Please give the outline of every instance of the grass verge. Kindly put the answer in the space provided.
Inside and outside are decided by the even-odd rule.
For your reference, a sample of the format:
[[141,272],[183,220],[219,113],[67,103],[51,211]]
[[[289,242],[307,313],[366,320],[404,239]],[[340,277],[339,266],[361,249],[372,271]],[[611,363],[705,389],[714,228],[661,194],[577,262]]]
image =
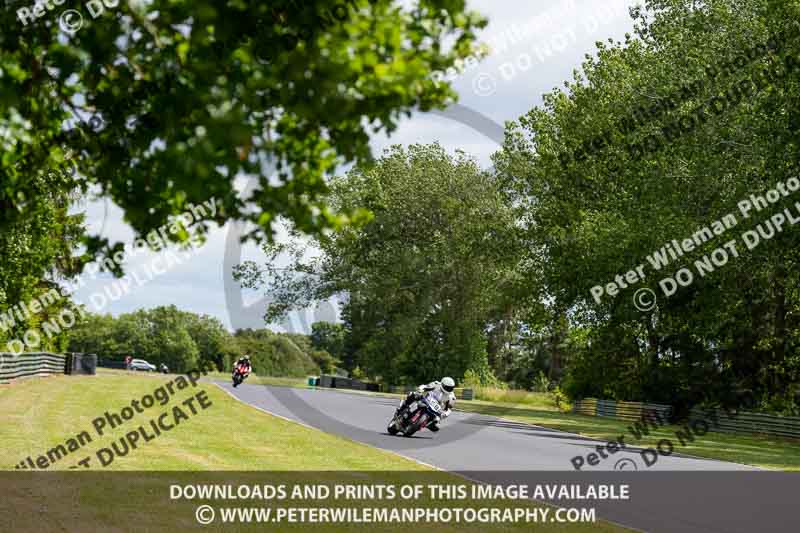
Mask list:
[[684,430],[683,426],[665,425],[655,429],[649,427],[649,435],[636,439],[630,428],[633,423],[619,420],[561,412],[556,409],[532,408],[528,406],[478,401],[470,402],[464,401],[457,404],[458,410],[496,416],[515,421],[569,432],[606,441],[616,440],[621,435],[625,435],[625,442],[629,445],[645,448],[655,447],[661,439],[669,439],[675,447],[674,453],[727,461],[773,469],[792,471],[800,471],[800,440],[759,435],[743,435],[713,432],[709,432],[702,436],[695,436],[695,440],[684,445],[676,436],[677,431]]
[[[30,531],[97,530],[119,530],[118,523],[135,518],[137,531],[193,529],[196,501],[171,501],[166,494],[169,483],[197,483],[198,475],[210,476],[220,484],[239,479],[232,472],[267,470],[253,484],[278,482],[386,484],[408,479],[415,473],[440,476],[438,482],[471,485],[462,478],[435,470],[394,454],[280,419],[234,400],[214,384],[202,381],[173,392],[167,403],[148,408],[100,437],[92,422],[107,411],[118,413],[177,377],[104,372],[99,376],[55,377],[25,380],[0,388],[0,440],[5,448],[0,469],[9,470],[29,455],[34,459],[85,430],[93,440],[54,462],[48,470],[64,470],[135,429],[203,391],[209,404],[162,434],[102,468],[92,460],[93,472],[119,471],[113,476],[90,477],[84,470],[35,476],[18,471],[19,483],[2,487],[0,526],[14,526],[3,530]],[[456,524],[436,523],[437,532],[529,530],[533,524]],[[570,532],[589,531],[614,532],[626,530],[604,522],[537,525],[546,530]],[[456,507],[475,505],[501,508],[543,506],[526,501],[466,500],[446,503]],[[225,531],[275,530],[273,526],[255,523],[224,526]],[[409,524],[376,524],[369,529],[384,531],[406,531]],[[361,524],[323,525],[325,531],[364,530]],[[276,502],[255,501],[247,504],[233,501],[230,507],[277,506]],[[441,507],[445,503],[424,498],[414,501],[414,506]],[[281,524],[280,531],[307,529],[308,524]],[[362,499],[348,506],[359,507],[377,503]],[[294,504],[309,505],[305,500]]]
[[[606,441],[616,440],[621,435],[625,435],[625,442],[633,446],[645,448],[656,447],[660,439],[669,439],[675,447],[675,453],[787,471],[800,471],[800,440],[762,435],[743,435],[713,432],[709,432],[703,436],[695,436],[695,440],[682,445],[675,433],[685,428],[677,425],[666,425],[656,429],[650,428],[650,434],[637,440],[630,429],[632,422],[599,417],[580,415],[559,410],[550,394],[520,391],[498,391],[483,391],[481,398],[493,398],[494,402],[484,399],[457,402],[455,410],[500,417],[515,421],[564,431]],[[307,387],[305,379],[257,377],[259,384],[279,386]],[[364,394],[375,394],[367,392],[346,390],[347,393]],[[400,398],[401,395],[381,393],[381,395]]]
[[[660,439],[669,439],[676,446],[675,453],[745,464],[766,468],[790,471],[800,471],[800,440],[759,435],[739,435],[724,433],[710,432],[703,436],[696,436],[695,440],[682,445],[676,435],[681,426],[670,425],[651,430],[649,435],[637,440],[632,434],[629,422],[606,418],[581,415],[560,411],[549,394],[530,392],[525,393],[523,402],[518,401],[518,396],[504,394],[505,390],[487,396],[503,401],[489,401],[481,399],[470,401],[457,401],[456,410],[500,417],[519,422],[551,428],[607,441],[614,440],[624,434],[626,443],[643,448],[655,447]],[[276,386],[308,387],[304,378],[281,378],[258,376],[250,376],[248,383]],[[220,373],[213,376],[228,379],[228,374]],[[346,393],[371,394],[367,392],[350,390]],[[382,395],[400,398],[401,395],[381,393]]]

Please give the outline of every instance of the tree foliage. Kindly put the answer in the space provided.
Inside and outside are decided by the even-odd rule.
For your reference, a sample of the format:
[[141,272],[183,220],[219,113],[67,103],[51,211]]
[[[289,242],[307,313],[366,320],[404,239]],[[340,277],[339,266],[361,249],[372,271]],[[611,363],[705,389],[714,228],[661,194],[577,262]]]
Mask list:
[[[236,331],[235,338],[236,344],[241,353],[250,355],[254,371],[260,375],[291,377],[302,377],[312,374],[318,374],[320,369],[313,356],[307,337],[303,336],[303,341],[292,335],[275,333],[267,329],[254,330],[246,329]],[[298,343],[304,346],[306,350],[300,347]]]
[[330,372],[334,370],[335,365],[344,363],[345,368],[353,368],[352,361],[347,358],[345,352],[345,346],[346,332],[343,325],[334,323],[324,322],[317,322],[312,324],[312,329],[310,337],[310,341],[315,350],[321,352],[319,357],[325,358],[322,354],[328,354],[330,361],[324,361],[320,366],[324,372]]
[[205,368],[230,371],[235,360],[246,354],[250,355],[256,373],[260,375],[295,377],[318,373],[332,370],[336,362],[328,353],[314,348],[309,336],[275,333],[269,330],[240,330],[232,335],[218,319],[181,310],[174,306],[164,306],[121,315],[116,318],[109,315],[86,314],[83,322],[70,331],[69,351],[93,353],[104,359],[120,360],[127,356],[144,359],[155,365],[164,363],[174,372],[183,372],[198,368]]
[[[64,349],[67,338],[66,334],[43,334],[40,330],[42,324],[54,319],[63,310],[72,308],[72,304],[59,290],[59,282],[74,277],[80,269],[80,263],[72,256],[78,248],[83,229],[84,216],[71,214],[68,208],[73,198],[71,191],[60,188],[70,179],[60,172],[39,176],[30,180],[40,193],[36,202],[30,206],[30,216],[16,221],[0,229],[0,313],[0,351],[6,351],[6,346],[9,341],[24,339],[27,331],[39,332],[38,337],[42,341],[36,346],[27,346],[28,351]],[[40,310],[31,302],[47,302]],[[34,344],[37,337],[29,336],[30,344]]]
[[344,210],[360,205],[373,213],[371,220],[363,226],[343,228],[315,240],[323,255],[308,261],[302,247],[283,245],[264,248],[273,257],[289,249],[294,262],[288,269],[277,269],[273,260],[263,267],[250,263],[243,264],[236,273],[246,286],[266,288],[276,301],[268,311],[268,320],[292,307],[343,291],[349,295],[343,310],[346,334],[343,360],[351,371],[357,366],[371,375],[391,382],[420,381],[439,375],[463,376],[468,368],[488,376],[487,337],[492,321],[506,311],[510,303],[507,293],[515,284],[514,268],[518,255],[513,220],[493,179],[464,154],[449,156],[439,145],[391,149],[374,166],[359,167],[332,182],[330,204]]
[[[360,212],[333,212],[323,201],[327,189],[324,177],[340,163],[369,159],[368,132],[393,131],[402,113],[444,105],[455,96],[449,86],[433,82],[428,75],[473,52],[474,31],[486,23],[476,14],[465,10],[464,0],[419,0],[405,7],[386,0],[356,0],[341,4],[348,15],[343,20],[332,20],[333,6],[326,0],[299,3],[294,0],[217,2],[209,0],[156,0],[144,3],[121,2],[71,36],[60,30],[56,13],[47,11],[44,16],[23,26],[13,8],[0,12],[0,132],[8,141],[0,159],[0,231],[35,216],[50,191],[95,185],[125,211],[125,219],[142,236],[193,205],[215,197],[221,204],[216,223],[232,219],[253,222],[249,238],[272,237],[272,225],[280,215],[308,233],[345,223]],[[65,183],[44,185],[34,177],[63,162],[67,151],[77,154],[80,175]],[[238,176],[251,176],[258,184],[246,194],[239,193],[233,180]],[[71,113],[90,123],[67,136],[64,122]],[[87,240],[89,256],[106,242],[96,238]],[[277,165],[277,175],[270,175],[269,162]]]
[[[741,223],[734,231],[679,259],[660,272],[652,270],[644,258],[674,239],[680,241],[731,212],[739,216],[736,203],[752,194],[760,194],[798,173],[798,145],[800,141],[800,75],[784,69],[786,57],[800,58],[796,31],[798,2],[649,0],[644,9],[635,11],[637,36],[628,36],[625,43],[597,43],[597,57],[588,57],[571,83],[545,96],[545,107],[531,110],[509,130],[503,152],[495,158],[498,174],[516,205],[532,254],[543,259],[527,275],[540,281],[556,308],[568,313],[572,325],[589,328],[588,343],[575,352],[567,385],[573,396],[597,396],[688,405],[721,400],[742,389],[755,392],[765,407],[790,410],[800,379],[797,257],[800,233],[791,227],[749,253],[740,241],[740,257],[666,298],[657,282],[686,266],[792,203],[788,201]],[[603,285],[640,264],[647,265],[647,278],[597,302],[589,295],[592,286]],[[699,122],[654,149],[634,153],[625,148],[657,135],[677,120],[689,121],[694,114]],[[762,43],[764,53],[726,75],[707,80],[712,68]],[[641,127],[622,130],[614,125],[634,109],[660,107]],[[647,287],[660,297],[652,312],[642,312],[633,305],[634,293]],[[601,132],[611,132],[599,153],[572,157]],[[697,79],[707,79],[702,89],[674,103],[674,95]],[[729,102],[724,112],[696,111],[715,96]],[[774,35],[795,35],[775,44]],[[773,77],[758,78],[758,72],[774,72]]]

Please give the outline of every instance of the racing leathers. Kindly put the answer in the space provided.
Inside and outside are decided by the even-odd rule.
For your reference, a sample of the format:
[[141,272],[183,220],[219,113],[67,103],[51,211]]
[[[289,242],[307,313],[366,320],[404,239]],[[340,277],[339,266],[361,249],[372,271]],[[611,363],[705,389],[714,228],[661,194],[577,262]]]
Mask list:
[[440,416],[426,428],[434,432],[439,430],[438,423],[451,414],[456,398],[454,394],[443,389],[440,381],[434,381],[430,383],[421,385],[415,390],[410,392],[401,404],[396,413],[400,412],[416,401],[426,396],[431,396],[441,405],[443,410]]
[[235,374],[240,365],[244,365],[245,369],[243,377],[247,377],[252,370],[252,367],[249,358],[239,358],[233,367],[233,374]]

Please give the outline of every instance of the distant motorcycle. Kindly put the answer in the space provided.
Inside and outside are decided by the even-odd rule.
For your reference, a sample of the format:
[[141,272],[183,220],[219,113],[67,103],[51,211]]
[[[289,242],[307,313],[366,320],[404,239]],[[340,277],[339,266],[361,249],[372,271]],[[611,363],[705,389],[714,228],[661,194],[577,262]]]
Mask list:
[[426,427],[440,417],[442,412],[442,407],[436,399],[430,396],[424,396],[419,400],[411,404],[405,409],[399,412],[390,422],[387,429],[391,436],[401,432],[405,437],[410,437],[417,432]]
[[234,388],[241,384],[247,377],[249,374],[249,370],[246,365],[242,364],[236,367],[233,374],[233,386]]

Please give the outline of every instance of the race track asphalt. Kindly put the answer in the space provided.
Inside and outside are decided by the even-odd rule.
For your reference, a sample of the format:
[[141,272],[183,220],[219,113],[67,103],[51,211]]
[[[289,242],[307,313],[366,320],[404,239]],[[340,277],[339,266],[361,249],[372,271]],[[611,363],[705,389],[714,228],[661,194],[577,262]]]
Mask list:
[[584,466],[579,473],[574,470],[571,460],[575,455],[587,455],[606,443],[577,435],[489,416],[455,411],[436,434],[425,430],[411,438],[388,435],[386,426],[398,404],[398,399],[371,395],[322,389],[298,389],[245,384],[234,389],[230,382],[215,383],[241,401],[271,413],[324,431],[396,453],[414,460],[482,482],[493,484],[528,484],[628,484],[633,495],[628,501],[593,501],[598,517],[636,530],[696,533],[702,532],[785,531],[786,516],[792,516],[796,483],[780,477],[782,473],[760,471],[755,467],[682,455],[677,449],[671,456],[662,456],[649,468],[643,463],[639,448],[627,447],[594,466]]
[[[570,459],[578,455],[586,456],[606,443],[585,437],[539,426],[535,426],[483,415],[455,411],[443,424],[438,434],[424,430],[409,438],[388,435],[386,427],[399,401],[391,398],[321,389],[298,389],[245,384],[233,389],[231,383],[217,383],[242,401],[270,412],[327,432],[401,454],[412,459],[450,471],[487,470],[575,471]],[[627,447],[601,461],[595,466],[584,464],[580,470],[620,470],[635,469],[685,471],[752,470],[753,467],[720,461],[687,457],[676,450],[671,456],[662,456],[650,467],[644,464],[639,448]]]

